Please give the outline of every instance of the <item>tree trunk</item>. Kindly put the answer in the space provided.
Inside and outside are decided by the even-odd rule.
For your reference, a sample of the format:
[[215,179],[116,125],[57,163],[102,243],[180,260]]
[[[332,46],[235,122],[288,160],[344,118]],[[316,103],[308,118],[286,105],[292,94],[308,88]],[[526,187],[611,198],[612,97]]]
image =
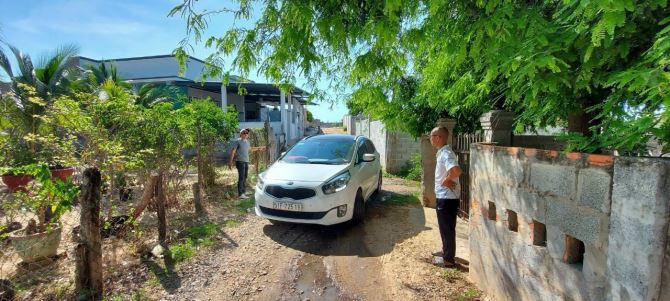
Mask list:
[[99,171],[95,168],[89,168],[84,171],[84,185],[81,202],[81,208],[79,232],[78,243],[75,248],[76,264],[76,275],[75,280],[77,296],[77,300],[101,300],[103,293],[102,268],[101,231],[100,209],[101,191],[101,176]]
[[594,133],[591,128],[599,123],[596,119],[597,112],[593,111],[591,112],[587,112],[588,109],[604,99],[603,93],[599,93],[599,91],[594,91],[592,95],[589,95],[579,101],[579,108],[573,111],[568,114],[568,132],[573,133],[580,133],[587,137],[592,137]]
[[204,190],[204,182],[203,167],[202,158],[203,160],[202,151],[201,130],[198,124],[197,131],[197,150],[198,184],[198,198],[194,198],[194,203],[195,207],[196,215],[200,216],[204,213],[204,209],[202,205],[202,198]]
[[167,247],[166,238],[166,224],[165,201],[165,192],[163,188],[164,183],[163,182],[164,179],[163,172],[161,172],[158,177],[155,193],[156,206],[158,221],[158,241],[163,248]]
[[150,201],[154,195],[154,191],[159,179],[159,175],[155,173],[151,173],[150,179],[147,183],[143,192],[142,198],[138,204],[134,209],[132,219],[133,221],[137,219],[148,205]]

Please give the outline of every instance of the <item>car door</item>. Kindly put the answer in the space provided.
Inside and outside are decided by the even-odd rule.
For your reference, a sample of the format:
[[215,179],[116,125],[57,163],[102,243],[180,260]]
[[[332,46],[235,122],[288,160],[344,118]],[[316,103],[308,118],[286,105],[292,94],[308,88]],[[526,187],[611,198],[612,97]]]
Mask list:
[[368,147],[367,139],[363,138],[358,142],[358,152],[357,150],[359,171],[360,177],[359,177],[363,192],[364,197],[368,197],[372,192],[375,189],[371,187],[370,183],[376,179],[374,175],[374,165],[376,160],[371,162],[367,162],[363,161],[363,155],[367,153],[371,153]]
[[376,188],[378,182],[378,178],[380,169],[380,157],[373,144],[371,140],[365,138],[366,153],[370,153],[375,155],[375,160],[367,163],[366,170],[367,168],[366,174],[370,176],[368,176],[368,184],[369,192],[372,193]]
[[366,152],[365,138],[360,138],[357,142],[356,156],[354,168],[356,176],[355,177],[356,183],[361,187],[364,197],[366,197],[369,191],[368,178],[369,162],[363,162],[363,156]]

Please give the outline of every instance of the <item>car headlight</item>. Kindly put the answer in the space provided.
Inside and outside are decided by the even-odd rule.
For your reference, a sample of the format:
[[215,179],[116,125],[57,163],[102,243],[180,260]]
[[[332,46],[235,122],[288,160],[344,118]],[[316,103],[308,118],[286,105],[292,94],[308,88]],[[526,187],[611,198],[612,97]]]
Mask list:
[[264,183],[263,179],[265,174],[265,172],[261,173],[260,173],[257,180],[257,185],[256,185],[258,189],[263,190],[264,188]]
[[351,177],[349,172],[347,171],[335,177],[322,186],[322,191],[323,189],[324,194],[331,194],[337,192],[338,192],[344,189],[348,183]]

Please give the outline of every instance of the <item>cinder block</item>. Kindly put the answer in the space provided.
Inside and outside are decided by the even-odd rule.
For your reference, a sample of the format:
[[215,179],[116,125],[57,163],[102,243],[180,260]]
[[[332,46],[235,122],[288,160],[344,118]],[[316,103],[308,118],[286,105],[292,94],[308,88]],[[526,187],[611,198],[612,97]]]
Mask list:
[[586,245],[582,272],[583,272],[589,292],[591,300],[605,300],[605,292],[607,280],[607,253],[602,249],[590,245]]
[[561,298],[554,300],[589,300],[589,291],[580,265],[567,264],[559,260],[553,260],[552,262],[546,265],[549,275],[545,280],[545,287],[548,287],[552,291],[556,291]]
[[629,158],[617,157],[614,163],[612,201],[609,234],[608,260],[609,274],[608,284],[612,289],[612,295],[615,300],[624,295],[636,300],[653,300],[660,292],[664,253],[664,240],[668,235],[666,231],[669,222],[670,210],[670,160],[643,158]]
[[547,243],[547,249],[552,259],[558,260],[562,260],[563,252],[565,248],[565,243],[564,234],[559,228],[547,226],[546,228],[547,240],[546,245]]
[[514,187],[518,187],[522,183],[524,179],[524,166],[523,161],[516,156],[509,155],[508,153],[499,152],[495,154],[495,160],[496,165],[494,171],[497,175],[500,182],[505,183]]
[[547,199],[538,195],[537,193],[531,192],[524,189],[517,189],[516,194],[517,211],[521,213],[541,222],[545,222],[546,218],[547,204]]
[[662,240],[658,238],[666,232],[647,224],[643,224],[617,215],[612,215],[610,219],[610,232],[607,265],[609,269],[609,285],[615,287],[619,287],[621,291],[630,296],[632,300],[647,300],[649,296],[658,293],[663,262],[662,246]]
[[546,224],[547,228],[556,227],[563,232],[572,236],[584,242],[598,246],[603,246],[606,242],[600,240],[601,223],[607,223],[606,216],[599,213],[597,215],[595,211],[591,212],[583,208],[579,208],[572,204],[567,204],[555,199],[547,203]]
[[612,175],[601,169],[588,168],[579,171],[578,190],[578,199],[580,204],[600,211],[608,215],[610,211],[611,190]]
[[660,301],[670,301],[670,227],[668,227],[668,232],[666,242],[665,254],[663,262],[664,262],[664,266],[662,270],[662,279],[661,281],[662,285],[660,295]]
[[573,166],[565,166],[542,163],[532,163],[530,170],[530,185],[536,189],[539,193],[549,193],[560,197],[571,198],[572,194],[575,189],[576,168]]

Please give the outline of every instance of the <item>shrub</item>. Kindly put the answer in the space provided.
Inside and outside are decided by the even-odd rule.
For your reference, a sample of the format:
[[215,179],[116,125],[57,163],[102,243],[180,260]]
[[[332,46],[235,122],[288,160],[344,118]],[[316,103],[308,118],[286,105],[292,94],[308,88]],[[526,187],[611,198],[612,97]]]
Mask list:
[[409,179],[409,180],[420,181],[421,179],[422,168],[421,163],[421,158],[420,154],[414,154],[408,162],[405,169],[405,173],[404,178]]

